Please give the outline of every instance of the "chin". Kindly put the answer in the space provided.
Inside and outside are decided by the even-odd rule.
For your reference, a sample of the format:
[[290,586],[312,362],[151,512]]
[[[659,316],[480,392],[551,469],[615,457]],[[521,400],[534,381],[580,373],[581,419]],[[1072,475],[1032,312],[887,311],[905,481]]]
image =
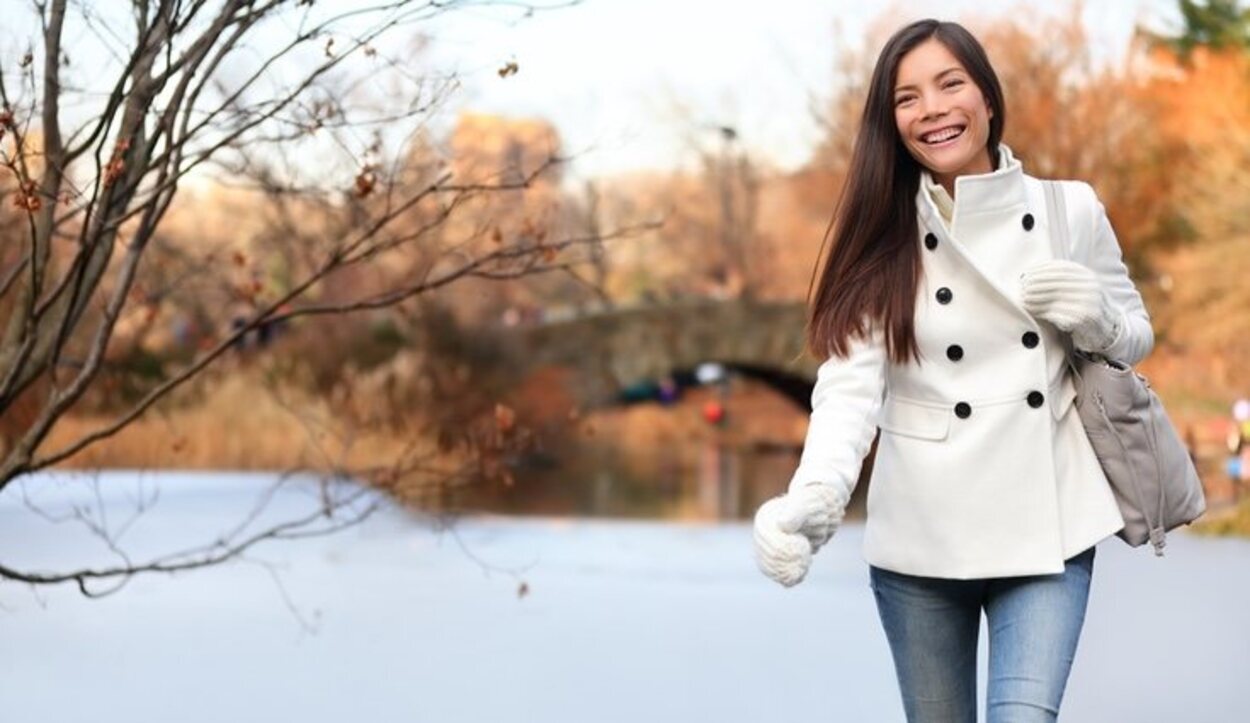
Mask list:
[[977,165],[977,154],[988,152],[983,149],[969,153],[962,150],[951,149],[955,153],[948,153],[944,152],[936,155],[928,148],[915,148],[910,150],[915,159],[934,176],[947,176],[975,172],[967,170]]
[[961,159],[953,161],[946,159],[935,159],[931,157],[920,155],[916,158],[922,166],[935,176],[952,175],[964,168],[968,167],[968,159]]

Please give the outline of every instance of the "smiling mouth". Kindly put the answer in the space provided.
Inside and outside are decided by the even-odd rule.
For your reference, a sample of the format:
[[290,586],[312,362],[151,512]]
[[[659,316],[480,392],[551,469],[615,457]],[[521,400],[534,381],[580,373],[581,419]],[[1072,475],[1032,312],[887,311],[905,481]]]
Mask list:
[[951,126],[927,133],[921,136],[921,141],[930,145],[938,145],[952,140],[961,136],[966,129],[966,126]]

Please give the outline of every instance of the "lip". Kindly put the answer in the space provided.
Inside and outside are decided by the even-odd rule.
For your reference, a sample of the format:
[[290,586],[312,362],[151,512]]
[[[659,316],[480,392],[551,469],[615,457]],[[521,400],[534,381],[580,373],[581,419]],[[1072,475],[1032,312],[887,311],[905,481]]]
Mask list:
[[[952,144],[962,138],[967,131],[967,125],[963,124],[951,124],[917,134],[917,140],[926,147],[931,148],[942,148]],[[951,129],[956,129],[960,132],[954,136],[944,141],[933,143],[923,140],[927,136]]]

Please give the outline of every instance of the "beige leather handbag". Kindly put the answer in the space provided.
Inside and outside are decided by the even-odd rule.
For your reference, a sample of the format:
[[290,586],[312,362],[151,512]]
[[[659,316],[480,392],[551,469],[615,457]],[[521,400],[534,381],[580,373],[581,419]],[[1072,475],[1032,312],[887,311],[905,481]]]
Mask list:
[[[1167,531],[1196,520],[1206,509],[1203,489],[1189,452],[1146,378],[1126,364],[1073,349],[1068,355],[1077,393],[1075,404],[1093,449],[1111,485],[1126,525],[1117,535],[1135,548],[1149,540],[1157,556],[1162,556]],[[1053,181],[1045,183],[1049,219],[1061,219],[1052,225],[1051,241],[1057,258],[1068,259],[1069,232],[1061,185]]]

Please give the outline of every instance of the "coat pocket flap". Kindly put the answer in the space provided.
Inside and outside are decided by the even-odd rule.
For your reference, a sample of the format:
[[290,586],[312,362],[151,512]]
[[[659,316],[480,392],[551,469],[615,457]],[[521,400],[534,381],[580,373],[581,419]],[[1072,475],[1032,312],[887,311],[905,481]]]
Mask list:
[[946,438],[949,432],[952,409],[905,401],[895,398],[886,398],[879,425],[882,430],[895,434],[927,440],[941,440]]

